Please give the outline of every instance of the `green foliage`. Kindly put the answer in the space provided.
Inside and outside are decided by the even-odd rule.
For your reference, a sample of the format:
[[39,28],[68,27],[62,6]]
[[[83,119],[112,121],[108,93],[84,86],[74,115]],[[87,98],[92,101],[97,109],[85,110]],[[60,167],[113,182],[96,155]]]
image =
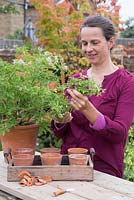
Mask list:
[[[83,94],[84,95],[90,95],[95,94],[93,95],[98,95],[101,90],[101,88],[99,84],[98,86],[92,78],[87,78],[89,77],[81,74],[79,79],[73,78],[67,83],[67,87],[69,88],[73,87],[75,89],[79,92]],[[83,81],[80,81],[81,80]]]
[[18,29],[12,34],[7,35],[7,37],[5,38],[9,39],[18,40],[22,40],[24,35],[24,31],[22,29]]
[[9,3],[4,5],[0,4],[0,14],[19,14],[18,9],[17,11],[16,4],[14,3]]
[[61,148],[61,139],[57,138],[54,134],[50,127],[50,123],[48,120],[46,127],[47,128],[43,130],[42,133],[39,133],[38,136],[37,149],[36,147],[37,151],[39,151],[44,147],[54,147]]
[[125,157],[124,161],[125,165],[125,169],[124,178],[130,181],[134,181],[134,125],[132,125],[129,131],[129,136],[126,147],[125,153]]
[[[39,125],[40,130],[40,134],[50,129],[50,123],[51,119],[58,115],[60,117],[62,117],[64,113],[70,110],[70,106],[67,99],[64,94],[64,89],[72,86],[65,82],[64,83],[62,77],[60,76],[64,74],[64,63],[62,58],[59,54],[51,53],[40,48],[34,48],[23,46],[16,49],[16,58],[13,63],[9,63],[5,61],[0,60],[0,95],[1,93],[0,102],[0,134],[4,134],[6,132],[11,128],[17,125],[23,125],[35,123]],[[87,85],[87,80],[82,80],[81,87],[85,88],[90,85],[90,79],[88,82],[89,85]],[[86,90],[91,92],[88,94],[96,94],[96,90],[99,91],[97,86],[95,90]],[[80,88],[80,83],[75,82],[76,88],[78,83]]]
[[128,19],[128,21],[127,19],[125,23],[126,27],[124,31],[122,32],[121,33],[121,37],[126,38],[134,38],[134,18],[132,17]]
[[4,61],[0,61],[0,90],[1,94],[0,103],[0,132],[1,134],[6,132],[12,127],[19,125],[27,124],[31,123],[35,123],[39,125],[41,131],[45,129],[45,121],[48,120],[47,112],[52,109],[49,104],[51,97],[51,93],[58,95],[49,89],[49,84],[53,81],[59,81],[59,77],[56,74],[57,70],[63,67],[62,60],[58,55],[54,55],[48,52],[44,52],[40,49],[34,49],[30,52],[24,47],[20,47],[22,48],[17,49],[17,59],[14,60],[14,63],[10,64]]

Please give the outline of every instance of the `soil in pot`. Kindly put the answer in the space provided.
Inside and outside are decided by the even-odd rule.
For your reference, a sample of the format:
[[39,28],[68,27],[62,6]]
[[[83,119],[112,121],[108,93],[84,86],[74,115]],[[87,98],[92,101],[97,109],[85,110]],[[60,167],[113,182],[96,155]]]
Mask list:
[[60,153],[44,153],[40,155],[42,163],[42,165],[60,165],[61,164],[62,156]]

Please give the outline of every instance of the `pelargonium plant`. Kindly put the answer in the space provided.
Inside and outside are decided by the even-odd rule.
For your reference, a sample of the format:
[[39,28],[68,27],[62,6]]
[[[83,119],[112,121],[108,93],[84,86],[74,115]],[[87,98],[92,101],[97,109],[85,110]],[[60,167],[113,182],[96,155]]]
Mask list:
[[0,104],[0,134],[3,134],[13,127],[20,125],[34,124],[34,123],[39,125],[40,131],[46,130],[46,122],[51,121],[51,119],[58,115],[60,118],[66,111],[70,111],[70,106],[64,92],[66,88],[70,88],[75,85],[75,89],[86,95],[97,95],[99,91],[93,80],[89,79],[83,79],[81,82],[80,79],[76,79],[72,78],[71,80],[66,82],[65,72],[64,65],[65,65],[61,56],[54,53],[51,53],[40,48],[36,48],[28,49],[25,45],[16,49],[16,57],[12,64],[5,61],[0,60],[0,89],[1,93]]

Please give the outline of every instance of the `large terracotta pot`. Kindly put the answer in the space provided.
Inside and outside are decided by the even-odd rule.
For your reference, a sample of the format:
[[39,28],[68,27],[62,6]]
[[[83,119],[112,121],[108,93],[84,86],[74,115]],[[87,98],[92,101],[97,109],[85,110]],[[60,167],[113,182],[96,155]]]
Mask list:
[[12,153],[13,153],[15,149],[20,148],[31,148],[35,150],[36,146],[37,137],[38,133],[38,126],[36,125],[28,125],[24,126],[16,126],[16,127],[11,129],[8,133],[4,133],[6,134],[2,136],[0,136],[2,147],[3,152],[9,148],[10,148]]

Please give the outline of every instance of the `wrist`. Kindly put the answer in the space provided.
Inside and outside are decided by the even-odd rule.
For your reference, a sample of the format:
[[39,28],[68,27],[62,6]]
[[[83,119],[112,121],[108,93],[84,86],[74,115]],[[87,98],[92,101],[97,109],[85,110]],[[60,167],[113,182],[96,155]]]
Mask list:
[[91,124],[94,124],[100,114],[100,113],[90,102],[90,107],[87,109],[83,110],[83,112],[82,112],[86,118],[90,121]]
[[56,129],[59,129],[65,125],[63,123],[59,123],[55,121],[54,120],[54,125]]
[[94,124],[90,124],[89,126],[94,129],[96,130],[100,130],[104,129],[106,125],[106,121],[104,115],[101,113],[100,113]]

